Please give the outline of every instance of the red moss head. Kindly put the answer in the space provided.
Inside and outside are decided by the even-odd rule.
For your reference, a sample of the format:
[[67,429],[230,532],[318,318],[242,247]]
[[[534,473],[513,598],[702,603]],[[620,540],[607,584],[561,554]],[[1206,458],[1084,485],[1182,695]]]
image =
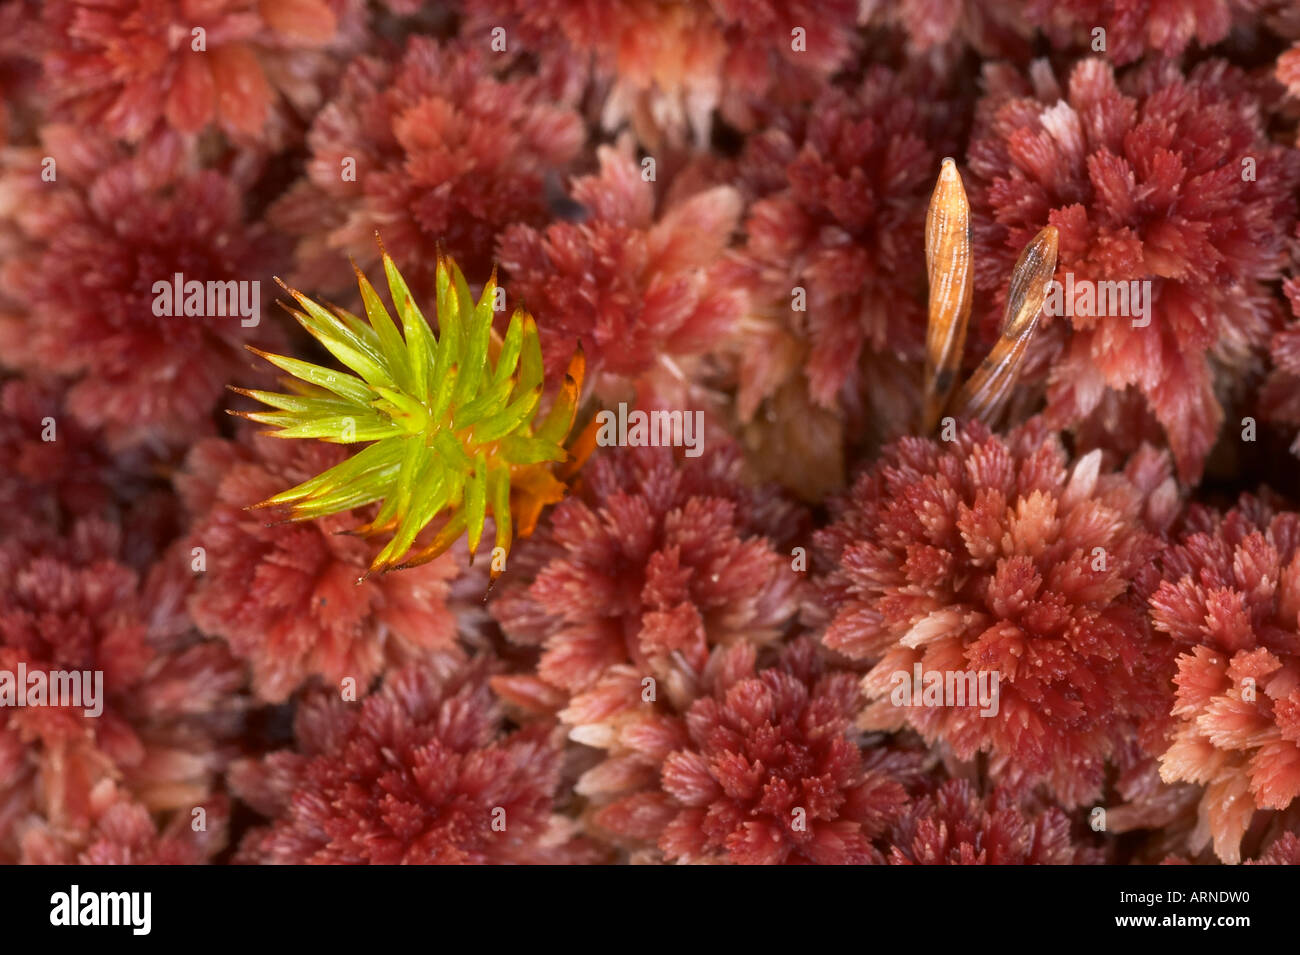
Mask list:
[[[747,241],[739,261],[754,293],[753,315],[778,319],[800,356],[787,364],[802,365],[814,401],[828,409],[855,405],[865,384],[857,364],[864,351],[919,356],[925,328],[924,223],[936,167],[953,140],[952,119],[935,89],[924,89],[924,81],[875,66],[855,89],[828,88],[812,105],[806,118],[791,116],[750,139],[740,165],[741,175],[757,196],[746,219]],[[739,399],[741,416],[748,419],[782,379],[770,370],[785,357],[760,348],[747,361]]]
[[1250,23],[1259,13],[1260,4],[1254,0],[1190,0],[1184,3],[1169,4],[1156,0],[1081,0],[1066,5],[1049,0],[1029,0],[1024,4],[1026,19],[1043,30],[1057,49],[1097,50],[1096,41],[1101,40],[1106,58],[1118,65],[1128,64],[1148,53],[1164,58],[1175,58],[1194,47],[1206,48],[1225,40],[1233,27]]
[[283,441],[259,435],[242,444],[213,438],[195,445],[176,483],[194,519],[186,546],[203,548],[204,569],[194,577],[188,609],[200,631],[226,639],[234,653],[251,665],[254,691],[262,700],[279,702],[314,676],[337,688],[346,677],[363,689],[386,665],[437,652],[457,652],[455,619],[446,605],[449,582],[458,569],[450,554],[413,570],[361,579],[378,547],[344,532],[363,523],[346,514],[303,523],[269,523],[268,513],[248,507],[343,460],[345,453],[337,446],[314,442]]
[[0,816],[0,856],[15,857],[28,850],[8,843],[21,835],[17,822],[49,828],[70,846],[86,846],[107,807],[98,788],[106,780],[117,780],[127,801],[154,812],[189,812],[210,797],[241,710],[242,671],[220,644],[201,642],[169,616],[165,569],[145,580],[121,561],[121,531],[115,524],[97,518],[78,520],[59,536],[46,527],[0,539],[0,572],[8,583],[0,592],[0,669],[16,676],[20,665],[28,673],[62,671],[90,671],[92,682],[102,678],[102,692],[85,706],[54,705],[5,708],[0,730],[0,778],[4,779]]
[[[885,749],[864,753],[851,727],[858,704],[857,676],[831,666],[815,641],[805,636],[784,647],[772,665],[756,670],[754,648],[738,645],[727,650],[711,693],[697,700],[669,726],[675,745],[661,757],[659,784],[619,799],[597,813],[594,822],[624,839],[655,845],[666,861],[750,864],[863,864],[883,861],[873,841],[896,820],[908,797],[897,775],[916,767]],[[639,741],[654,742],[652,734],[640,734]]]
[[875,66],[856,86],[826,88],[807,110],[775,111],[766,129],[749,137],[737,166],[740,179],[753,198],[744,220],[745,240],[723,277],[748,294],[748,307],[726,347],[746,446],[764,474],[813,501],[844,485],[844,457],[859,444],[874,447],[901,434],[918,413],[920,365],[926,320],[926,274],[923,250],[924,225],[934,172],[945,152],[956,148],[959,120],[950,98],[930,78]]
[[[1100,792],[1105,763],[1135,731],[1135,723],[1167,706],[1168,653],[1149,634],[1140,593],[1163,528],[1177,515],[1178,498],[1164,458],[1147,448],[1120,473],[1105,467],[1099,450],[1071,462],[1057,437],[1036,420],[1003,439],[974,424],[948,441],[911,438],[898,442],[861,478],[841,505],[836,521],[816,538],[830,568],[821,589],[834,615],[824,637],[827,646],[873,665],[862,684],[870,703],[862,714],[863,727],[888,730],[909,726],[964,760],[988,752],[993,779],[1014,787],[1046,783],[1064,805],[1077,805]],[[949,674],[986,679],[983,703],[948,697],[911,699],[916,667],[925,685],[937,671],[947,692]]]
[[741,212],[741,199],[735,188],[720,186],[664,203],[656,212],[655,187],[626,146],[599,148],[600,174],[576,180],[571,194],[587,210],[584,222],[558,222],[542,230],[524,225],[509,226],[500,237],[498,256],[510,279],[510,289],[538,318],[547,368],[560,372],[580,342],[595,377],[603,373],[633,380],[658,362],[712,349],[743,311],[744,294],[721,277],[719,266]]
[[[66,514],[79,515],[102,513],[114,494],[103,478],[114,471],[114,463],[94,435],[86,432],[71,415],[65,415],[62,391],[54,381],[35,379],[12,379],[0,385],[0,457],[6,464],[0,475],[0,527],[10,532],[16,524],[39,523],[55,531]],[[122,476],[114,474],[114,480],[120,482]]]
[[1246,865],[1300,865],[1300,836],[1295,832],[1286,832],[1273,841],[1269,846],[1257,859],[1246,861]]
[[199,4],[165,0],[54,0],[42,9],[43,67],[56,109],[66,117],[101,128],[117,138],[137,142],[160,125],[182,133],[196,133],[213,124],[233,138],[250,143],[266,141],[286,120],[275,112],[282,98],[299,111],[318,107],[321,81],[341,53],[355,45],[364,7],[358,0],[221,0]]
[[105,778],[95,785],[90,794],[89,805],[91,824],[85,833],[56,827],[40,817],[19,821],[21,864],[52,865],[203,865],[225,847],[229,817],[229,802],[224,796],[216,796],[186,812],[176,812],[162,827],[144,805],[134,800],[111,779]]
[[1190,782],[1205,786],[1193,848],[1199,849],[1211,840],[1219,858],[1232,864],[1241,860],[1241,840],[1259,810],[1287,810],[1300,794],[1300,514],[1277,511],[1265,501],[1244,496],[1237,507],[1222,515],[1198,507],[1191,514],[1180,542],[1161,556],[1162,581],[1150,600],[1152,624],[1178,645],[1173,735],[1161,760],[1161,774],[1166,782]]
[[[39,150],[30,150],[4,173],[1,188],[17,190],[24,200],[15,217],[24,237],[0,273],[0,290],[15,306],[0,323],[0,345],[5,363],[71,379],[66,401],[70,412],[85,426],[104,430],[114,444],[175,444],[213,429],[212,415],[225,386],[247,363],[243,342],[274,343],[269,286],[276,249],[266,230],[246,221],[242,185],[212,170],[194,171],[175,140],[165,138],[129,157],[115,147],[66,127],[45,127],[45,147],[58,157],[57,181],[33,188],[26,180],[40,184]],[[173,290],[177,272],[186,283],[242,282],[250,307],[248,319],[222,308],[209,315],[205,293],[200,315],[176,314]],[[257,325],[252,325],[252,304],[256,304]]]
[[316,864],[453,864],[558,863],[588,857],[553,812],[561,771],[562,751],[544,725],[504,732],[501,714],[486,683],[483,665],[411,666],[390,671],[382,687],[358,703],[343,702],[334,691],[317,692],[303,701],[295,719],[297,749],[235,764],[230,781],[237,794],[272,821],[244,838],[239,857],[245,863]]
[[780,639],[798,608],[799,575],[793,571],[787,546],[799,528],[800,512],[781,497],[747,485],[735,446],[717,445],[698,458],[679,458],[668,448],[609,448],[587,464],[579,493],[558,505],[526,549],[531,555],[519,583],[508,581],[491,609],[510,640],[542,647],[535,680],[561,691],[560,699],[588,691],[606,701],[581,718],[585,697],[575,698],[574,720],[590,726],[584,739],[599,745],[610,733],[598,728],[620,711],[638,706],[641,694],[623,692],[627,667],[662,684],[661,694],[682,709],[698,694],[698,684],[713,647],[736,642],[771,643]]
[[[1272,368],[1260,396],[1261,410],[1266,418],[1292,428],[1300,428],[1300,282],[1292,279],[1284,283],[1284,290],[1290,302],[1294,320],[1273,336],[1271,347]],[[1292,452],[1300,457],[1300,431],[1297,432],[1291,447]]]
[[273,220],[298,240],[295,285],[337,294],[348,291],[352,278],[336,268],[341,254],[352,254],[364,270],[377,261],[373,237],[377,229],[417,295],[433,288],[433,274],[440,250],[456,258],[472,281],[488,276],[497,231],[514,222],[542,224],[548,217],[544,185],[547,173],[564,173],[576,157],[585,135],[580,118],[557,94],[555,73],[527,75],[508,68],[516,59],[469,44],[441,46],[431,38],[414,36],[398,60],[360,57],[349,66],[337,94],[317,115],[308,138],[311,153],[305,178],[289,189],[273,208]]
[[1281,322],[1280,308],[1264,284],[1278,278],[1293,222],[1300,155],[1270,142],[1253,88],[1240,72],[1218,60],[1202,63],[1185,75],[1171,64],[1144,66],[1117,79],[1112,67],[1098,58],[1077,63],[1062,90],[1044,62],[1031,67],[1029,84],[1003,68],[986,70],[987,93],[969,152],[977,285],[996,296],[984,324],[988,335],[1002,306],[1004,276],[1025,242],[1049,223],[1059,229],[1058,281],[1072,272],[1078,290],[1104,282],[1150,282],[1145,314],[1083,316],[1049,318],[1031,352],[1026,380],[1047,378],[1048,418],[1056,427],[1105,422],[1106,446],[1131,450],[1143,429],[1119,424],[1135,417],[1116,411],[1116,402],[1160,423],[1184,480],[1196,480],[1224,419],[1223,398],[1258,371],[1270,334]]
[[961,64],[963,54],[972,49],[984,58],[1023,60],[1029,54],[1032,31],[1019,2],[986,3],[981,0],[862,0],[860,20],[873,27],[898,26],[906,37],[910,55],[916,59],[927,58],[935,60],[951,69]]
[[629,121],[641,140],[655,147],[665,142],[679,145],[690,135],[701,145],[708,142],[715,108],[729,122],[752,129],[770,100],[807,101],[825,79],[846,62],[856,44],[857,3],[852,0],[712,0],[702,3],[663,4],[657,0],[634,0],[597,7],[572,0],[469,0],[466,33],[477,36],[505,23],[507,36],[521,37],[530,48],[555,50],[574,59],[591,60],[606,92],[600,116],[607,129]]
[[1056,806],[1035,811],[1022,808],[1003,791],[982,798],[966,780],[949,780],[935,790],[916,799],[889,832],[889,863],[899,865],[1062,865],[1099,864],[1102,853],[1073,842],[1069,817]]

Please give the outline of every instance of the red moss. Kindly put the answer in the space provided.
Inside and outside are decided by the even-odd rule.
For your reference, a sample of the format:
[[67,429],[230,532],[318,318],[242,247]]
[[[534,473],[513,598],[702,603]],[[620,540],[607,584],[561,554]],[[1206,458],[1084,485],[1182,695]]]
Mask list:
[[1027,0],[1025,12],[1028,20],[1043,29],[1057,49],[1095,50],[1093,30],[1100,28],[1105,30],[1105,57],[1118,65],[1133,62],[1149,52],[1168,58],[1176,57],[1193,47],[1210,47],[1225,39],[1234,25],[1247,25],[1258,15],[1260,4],[1255,0],[1184,0],[1178,3],[1167,3],[1160,0],[1080,0],[1066,5],[1049,0]]
[[741,212],[741,199],[735,189],[721,185],[665,204],[656,212],[654,184],[642,178],[642,168],[627,149],[599,148],[600,173],[575,181],[571,194],[587,211],[583,223],[557,222],[542,230],[521,224],[503,230],[497,255],[508,274],[509,288],[538,317],[548,369],[560,373],[580,342],[588,359],[590,373],[635,378],[657,363],[713,348],[743,311],[744,293],[722,280],[718,267]]
[[0,732],[0,856],[18,858],[19,821],[58,833],[57,842],[79,850],[96,841],[94,831],[111,801],[101,790],[105,780],[118,780],[125,801],[153,812],[179,811],[184,814],[209,799],[241,707],[242,672],[220,644],[200,642],[164,610],[169,604],[165,567],[146,582],[120,560],[121,532],[114,524],[86,518],[56,537],[48,528],[0,539],[0,574],[9,584],[0,591],[0,668],[15,674],[20,663],[29,671],[88,670],[103,672],[103,713],[88,717],[81,707],[51,706],[6,709]]
[[603,451],[585,467],[581,492],[558,505],[526,549],[535,574],[526,569],[493,600],[492,611],[511,641],[543,647],[535,679],[567,693],[613,694],[597,717],[583,718],[593,743],[607,735],[595,726],[640,701],[640,695],[621,692],[628,669],[655,678],[682,710],[695,697],[699,678],[713,647],[736,642],[771,643],[779,639],[797,610],[799,577],[792,569],[788,546],[800,524],[800,512],[771,490],[747,487],[736,448],[706,435],[707,451],[702,457],[674,459],[674,452],[665,448],[613,448]]
[[228,800],[217,796],[187,812],[177,812],[161,830],[145,806],[127,796],[111,779],[103,779],[91,790],[89,807],[92,823],[86,834],[53,828],[43,820],[32,820],[29,825],[20,824],[22,853],[20,863],[43,865],[195,865],[207,862],[226,845],[229,810]]
[[[1295,319],[1274,335],[1271,344],[1271,355],[1273,366],[1260,396],[1261,410],[1266,418],[1291,427],[1300,427],[1300,284],[1293,279],[1283,284]],[[1298,432],[1290,450],[1300,457],[1300,432]]]
[[359,0],[221,0],[199,4],[182,0],[50,0],[42,8],[43,67],[57,113],[136,143],[160,125],[184,133],[196,133],[213,124],[238,141],[257,142],[273,138],[288,118],[275,112],[282,99],[295,109],[305,111],[319,106],[321,82],[338,56],[354,45],[365,14]]
[[[918,359],[926,322],[923,234],[925,214],[939,161],[953,132],[942,128],[954,118],[939,104],[925,102],[938,91],[923,90],[920,82],[877,66],[855,90],[829,89],[813,104],[807,117],[781,121],[749,141],[741,165],[741,175],[758,197],[749,210],[740,265],[753,293],[752,323],[773,322],[786,330],[784,348],[799,350],[796,357],[744,344],[739,401],[741,418],[748,419],[794,368],[802,365],[813,400],[830,409],[856,405],[865,382],[858,363],[864,352],[899,354]],[[795,286],[806,291],[806,313],[792,311]],[[754,333],[748,322],[739,331]]]
[[1257,860],[1249,860],[1244,864],[1251,865],[1300,865],[1300,837],[1294,832],[1288,832],[1277,838]]
[[[278,226],[298,238],[296,284],[329,292],[345,293],[354,284],[351,274],[339,264],[351,253],[365,270],[378,261],[373,235],[378,229],[397,264],[416,290],[431,283],[439,247],[458,261],[472,281],[487,278],[497,231],[516,221],[539,225],[549,218],[543,186],[547,173],[567,171],[585,138],[581,120],[556,94],[564,70],[529,76],[512,68],[515,58],[488,52],[486,44],[441,46],[431,38],[415,36],[397,61],[366,56],[352,62],[334,99],[317,114],[308,138],[311,154],[306,177],[288,190],[272,210]],[[356,176],[344,179],[346,161],[354,163]]]
[[13,142],[29,142],[32,125],[40,121],[44,108],[39,88],[40,82],[39,52],[42,44],[39,23],[39,4],[32,0],[5,0],[0,6],[0,130],[0,145],[8,145]]
[[557,740],[541,725],[507,734],[481,665],[448,667],[412,666],[391,671],[380,688],[359,703],[344,702],[333,692],[312,693],[299,707],[295,721],[296,751],[279,751],[257,761],[243,761],[233,768],[230,782],[237,793],[272,822],[246,836],[238,856],[242,862],[292,864],[484,864],[589,861],[590,855],[553,813],[562,760]]
[[[1147,630],[1140,586],[1160,545],[1156,533],[1173,521],[1179,501],[1165,460],[1148,448],[1117,473],[1104,466],[1099,450],[1071,463],[1058,439],[1036,419],[1004,439],[975,424],[949,442],[911,438],[901,440],[858,480],[831,526],[817,534],[818,548],[829,566],[821,591],[834,615],[823,639],[829,647],[874,665],[862,682],[869,700],[860,725],[874,729],[916,728],[927,740],[965,760],[987,751],[993,778],[1014,788],[1044,782],[1066,806],[1076,806],[1100,793],[1105,764],[1136,731],[1136,722],[1164,710],[1169,655]],[[893,702],[896,672],[911,678],[916,664],[928,671],[998,673],[997,714],[981,716],[981,706],[899,706]]]
[[[993,303],[983,323],[987,341],[1001,313],[1006,275],[1026,242],[1048,223],[1060,230],[1059,279],[1072,272],[1077,282],[1151,280],[1150,325],[1134,328],[1131,317],[1049,319],[1031,351],[1027,381],[1047,379],[1048,419],[1059,427],[1126,419],[1103,399],[1116,398],[1160,422],[1184,481],[1196,480],[1224,419],[1223,395],[1249,382],[1282,315],[1265,283],[1278,279],[1295,216],[1295,192],[1300,156],[1269,141],[1254,91],[1240,72],[1219,61],[1205,62],[1184,75],[1170,64],[1146,66],[1117,80],[1112,67],[1098,58],[1076,64],[1063,91],[1043,62],[1031,68],[1029,84],[1005,69],[986,69],[988,91],[969,153],[969,186],[975,219],[976,282]],[[1106,445],[1130,450],[1136,439],[1131,428],[1105,428]],[[1254,160],[1255,180],[1244,180],[1244,159]]]
[[[663,755],[659,784],[618,800],[596,814],[596,823],[626,839],[655,844],[667,861],[749,864],[864,864],[884,861],[872,840],[883,833],[905,807],[906,791],[890,770],[901,770],[884,750],[865,755],[850,732],[858,701],[855,675],[831,667],[813,639],[803,637],[784,647],[775,664],[756,671],[754,649],[740,644],[728,650],[710,694],[695,701],[685,715],[664,728],[674,730],[670,751]],[[663,742],[647,733],[636,738],[644,744]]]
[[446,605],[449,582],[458,569],[450,555],[417,569],[369,577],[358,585],[379,545],[341,533],[363,522],[347,514],[302,523],[276,524],[276,513],[246,508],[327,469],[347,456],[339,447],[317,442],[282,441],[260,436],[243,443],[214,439],[197,443],[176,483],[194,520],[185,546],[203,548],[206,570],[195,574],[187,608],[203,632],[226,639],[234,653],[251,665],[254,691],[262,700],[280,702],[312,676],[336,687],[348,677],[362,690],[388,664],[441,652],[457,653],[456,622]]
[[[274,341],[270,281],[275,249],[264,229],[247,221],[239,184],[214,171],[195,171],[183,158],[178,142],[163,137],[130,157],[114,147],[71,128],[45,127],[43,148],[57,159],[57,182],[42,184],[39,150],[25,151],[0,177],[0,191],[12,191],[19,199],[15,221],[24,236],[0,273],[0,291],[14,304],[0,323],[0,347],[5,363],[70,379],[66,407],[83,426],[104,430],[114,445],[178,443],[213,429],[211,416],[225,387],[248,363],[240,345],[251,340],[264,345]],[[178,271],[189,281],[261,281],[260,325],[244,328],[240,316],[157,316],[155,282],[171,282]]]
[[1180,544],[1161,555],[1162,581],[1150,600],[1153,625],[1185,649],[1177,659],[1174,731],[1161,761],[1161,775],[1167,782],[1182,781],[1205,786],[1192,848],[1197,851],[1212,839],[1218,858],[1231,863],[1241,861],[1241,839],[1259,810],[1286,810],[1300,792],[1300,515],[1275,511],[1267,502],[1247,496],[1223,516],[1198,507],[1190,516]]
[[103,512],[112,495],[103,478],[113,470],[113,464],[94,436],[78,426],[72,415],[65,415],[60,390],[52,382],[16,379],[0,384],[0,458],[7,463],[0,475],[0,525],[34,522],[49,528],[57,527],[63,514],[85,515]]
[[765,131],[750,136],[738,165],[738,177],[754,198],[746,214],[744,242],[722,279],[748,293],[749,305],[725,350],[735,390],[735,409],[751,456],[763,473],[812,501],[843,485],[845,452],[859,444],[872,448],[907,431],[918,414],[920,357],[926,321],[923,225],[940,157],[955,148],[959,119],[949,99],[931,79],[873,66],[855,88],[829,88],[806,110],[775,111]]
[[1274,73],[1275,77],[1285,88],[1287,94],[1293,99],[1300,99],[1300,11],[1296,10],[1293,5],[1285,4],[1280,7],[1275,28],[1278,33],[1287,39],[1293,41],[1288,49],[1278,56]]
[[982,799],[968,781],[951,779],[934,792],[917,798],[889,833],[889,863],[899,865],[1071,865],[1101,863],[1101,852],[1075,844],[1071,837],[1069,818],[1059,808],[1049,807],[1034,813],[1022,809],[1002,791]]
[[985,58],[1022,60],[1029,51],[1032,29],[1025,20],[1022,4],[1008,0],[998,3],[987,3],[982,0],[863,0],[860,19],[872,26],[895,25],[901,28],[907,39],[910,54],[916,58],[937,57],[954,67],[966,51],[971,48]]
[[[602,123],[610,129],[629,119],[644,143],[682,142],[690,132],[699,145],[708,142],[714,109],[741,128],[753,128],[765,103],[773,99],[808,100],[824,79],[845,63],[854,46],[858,5],[850,0],[711,0],[701,3],[665,5],[655,0],[596,5],[568,0],[467,0],[469,19],[464,33],[479,38],[498,25],[533,49],[558,49],[575,58],[594,60],[599,76],[608,89],[602,109]],[[795,28],[803,28],[802,49],[796,49]]]

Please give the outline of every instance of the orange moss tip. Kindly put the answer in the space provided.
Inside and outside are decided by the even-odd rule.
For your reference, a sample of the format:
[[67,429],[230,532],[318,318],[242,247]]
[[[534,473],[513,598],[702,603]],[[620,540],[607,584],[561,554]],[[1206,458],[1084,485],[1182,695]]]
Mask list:
[[556,472],[558,479],[566,481],[573,477],[584,465],[596,448],[599,430],[596,415],[591,418],[568,448],[569,456],[565,463],[558,468]]

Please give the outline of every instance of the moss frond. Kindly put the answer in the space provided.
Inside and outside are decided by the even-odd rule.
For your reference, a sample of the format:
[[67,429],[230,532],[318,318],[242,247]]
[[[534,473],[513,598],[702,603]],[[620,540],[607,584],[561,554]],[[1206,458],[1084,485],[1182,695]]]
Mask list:
[[[553,465],[570,461],[564,446],[574,423],[584,370],[582,353],[576,353],[543,421],[537,421],[545,381],[536,321],[522,308],[512,314],[503,338],[492,329],[498,282],[493,274],[476,302],[460,269],[449,257],[439,257],[436,273],[437,333],[431,328],[390,256],[383,250],[383,268],[396,319],[364,274],[356,270],[366,320],[343,310],[326,308],[295,289],[284,287],[298,307],[286,309],[348,372],[250,349],[289,375],[290,394],[233,388],[271,408],[266,412],[231,412],[271,427],[270,435],[368,446],[338,465],[255,506],[288,506],[290,520],[307,520],[381,501],[376,517],[358,533],[391,536],[369,567],[371,572],[419,565],[435,558],[465,534],[472,561],[489,515],[496,527],[494,547],[508,554],[513,533],[530,534],[543,507],[561,498],[565,486],[550,472]],[[422,532],[440,518],[442,523],[427,546],[412,550]],[[499,574],[499,563],[493,560],[492,578]]]

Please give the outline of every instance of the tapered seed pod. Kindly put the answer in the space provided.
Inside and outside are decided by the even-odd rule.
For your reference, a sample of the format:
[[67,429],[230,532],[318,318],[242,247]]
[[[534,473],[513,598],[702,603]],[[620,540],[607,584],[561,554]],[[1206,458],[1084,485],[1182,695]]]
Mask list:
[[942,414],[957,381],[972,302],[972,267],[970,229],[970,207],[956,163],[950,158],[944,160],[927,212],[925,243],[929,290],[929,314],[926,350],[925,386],[922,427],[925,433],[932,431]]
[[1039,232],[1023,250],[1012,273],[1000,337],[991,351],[953,400],[950,411],[957,418],[976,418],[992,428],[1002,412],[1022,369],[1027,348],[1036,329],[1048,288],[1055,271],[1058,248],[1058,230],[1051,225]]

